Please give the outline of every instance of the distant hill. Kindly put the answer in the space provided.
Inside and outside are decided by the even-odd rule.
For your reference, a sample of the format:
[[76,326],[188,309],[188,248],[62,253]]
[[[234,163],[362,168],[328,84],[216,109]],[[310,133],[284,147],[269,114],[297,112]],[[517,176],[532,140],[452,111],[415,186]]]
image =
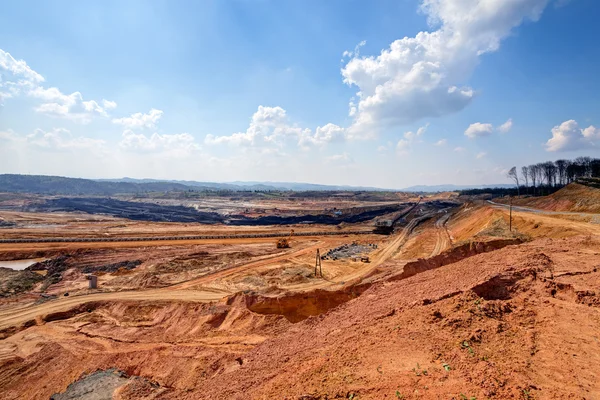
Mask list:
[[132,178],[106,179],[85,179],[54,176],[5,174],[0,176],[0,192],[78,195],[101,195],[132,194],[150,192],[201,190],[258,191],[341,191],[390,192],[394,191],[417,192],[432,192],[455,191],[478,188],[510,188],[514,186],[509,184],[483,185],[437,185],[433,186],[423,185],[413,186],[398,190],[373,187],[340,185],[329,185],[288,182],[262,182],[254,181],[246,182],[238,181],[227,183],[175,180],[137,179]]
[[258,190],[297,191],[395,191],[392,189],[386,189],[374,187],[339,185],[326,185],[305,183],[283,182],[236,181],[228,183],[176,180],[172,180],[162,181],[150,179],[137,179],[124,177],[119,179],[103,179],[97,181],[118,182],[140,183],[159,182],[169,182],[182,184],[194,187],[203,187],[221,190]]
[[458,191],[471,189],[494,188],[512,188],[516,186],[513,184],[497,184],[475,185],[460,185],[447,184],[443,185],[418,185],[405,188],[399,191],[412,192],[435,192]]
[[4,192],[27,193],[50,194],[81,195],[102,195],[131,194],[147,192],[160,191],[188,190],[190,188],[179,183],[161,182],[135,183],[129,182],[101,182],[87,179],[71,178],[55,176],[25,175],[2,174],[0,177],[0,191]]

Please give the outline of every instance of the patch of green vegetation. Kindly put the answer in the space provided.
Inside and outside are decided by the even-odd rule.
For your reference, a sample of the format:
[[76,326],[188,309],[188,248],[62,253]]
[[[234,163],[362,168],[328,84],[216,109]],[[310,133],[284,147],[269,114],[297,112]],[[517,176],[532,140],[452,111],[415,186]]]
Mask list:
[[469,341],[464,340],[461,344],[461,346],[463,349],[467,349],[469,353],[473,356],[474,355],[474,351],[469,342]]
[[420,376],[422,375],[426,376],[428,375],[428,371],[425,369],[421,369],[419,364],[417,362],[416,366],[417,367],[412,369],[416,376]]

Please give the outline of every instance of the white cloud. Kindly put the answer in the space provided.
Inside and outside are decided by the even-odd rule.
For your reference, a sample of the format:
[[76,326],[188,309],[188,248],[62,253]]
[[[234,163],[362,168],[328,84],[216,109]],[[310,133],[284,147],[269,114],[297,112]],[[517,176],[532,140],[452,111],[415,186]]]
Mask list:
[[407,154],[411,149],[413,143],[425,133],[430,123],[418,128],[416,133],[412,132],[413,131],[408,131],[404,133],[404,139],[400,139],[396,145],[396,149],[397,153],[402,154]]
[[408,154],[410,151],[410,147],[411,143],[410,140],[406,139],[400,139],[397,144],[396,147],[396,152],[399,154]]
[[466,82],[479,61],[481,54],[498,50],[501,41],[526,19],[537,21],[549,0],[421,0],[421,9],[427,16],[431,26],[440,26],[432,32],[419,32],[415,37],[396,40],[377,57],[359,57],[355,55],[341,70],[345,83],[358,88],[357,96],[359,100],[349,134],[353,137],[373,137],[380,128],[410,123],[423,118],[439,116],[459,111],[468,105],[475,96],[475,91],[467,86],[459,86],[462,82]]
[[189,155],[192,152],[200,149],[200,147],[195,141],[194,137],[188,133],[174,134],[171,135],[155,133],[149,136],[131,131],[130,129],[123,132],[122,140],[118,143],[122,149],[130,151],[152,153],[162,153],[166,155],[181,156]]
[[63,118],[83,123],[89,123],[94,116],[108,117],[107,111],[116,108],[117,104],[113,101],[103,99],[100,103],[94,100],[84,101],[80,91],[68,95],[63,93],[56,87],[44,88],[41,84],[46,81],[41,75],[29,67],[24,60],[17,60],[0,48],[0,103],[5,99],[21,95],[25,95],[44,101],[40,105],[34,108],[35,111],[54,117]]
[[493,128],[492,124],[486,123],[481,123],[477,122],[470,125],[464,133],[467,137],[471,138],[482,137],[491,135]]
[[502,133],[506,133],[510,131],[512,127],[513,123],[512,118],[511,118],[497,128],[498,131]]
[[476,157],[477,159],[481,159],[485,157],[486,157],[487,153],[485,152],[481,152],[477,154]]
[[34,133],[30,134],[25,137],[25,142],[29,145],[49,150],[71,150],[94,149],[100,149],[105,145],[105,141],[86,137],[73,137],[70,131],[62,128],[55,128],[50,131],[46,131],[42,129],[36,129]]
[[356,57],[360,56],[360,48],[366,45],[366,40],[362,40],[358,45],[356,45],[353,51],[349,51],[347,50],[343,52],[341,61],[344,62],[344,58],[349,57]]
[[296,126],[289,123],[286,111],[280,107],[269,107],[260,105],[251,118],[250,124],[246,131],[234,133],[230,135],[216,136],[209,134],[205,138],[205,143],[209,145],[228,144],[234,146],[253,146],[257,147],[270,146],[274,144],[280,144],[285,138],[293,138],[301,148],[307,148],[310,146],[323,146],[329,143],[338,142],[343,142],[346,138],[346,129],[330,123],[318,128],[314,131]]
[[116,102],[103,99],[102,102],[103,106],[105,110],[111,110],[116,108],[117,107],[117,103]]
[[317,127],[317,128],[314,134],[309,130],[303,130],[300,136],[298,144],[304,147],[308,144],[322,146],[328,143],[337,142],[343,142],[345,139],[345,129],[338,126],[330,123],[322,127]]
[[575,120],[569,120],[551,129],[552,137],[547,141],[546,146],[547,151],[566,151],[583,149],[600,144],[600,129],[593,126],[590,126],[581,130],[578,124]]
[[[11,75],[24,86],[31,86],[44,82],[45,79],[39,74],[29,67],[24,60],[17,60],[9,53],[1,49],[0,50],[0,70],[3,70]],[[1,80],[0,84],[2,84]]]
[[116,124],[121,125],[129,129],[146,128],[155,128],[157,123],[163,115],[163,111],[156,109],[151,109],[146,115],[140,112],[132,114],[130,117],[116,118],[111,121]]
[[582,134],[584,138],[590,141],[596,140],[600,140],[600,128],[597,128],[593,126],[589,126],[588,128],[582,129]]
[[447,139],[441,139],[439,140],[435,143],[433,144],[436,146],[440,146],[438,147],[445,146],[447,143]]
[[454,152],[458,152],[461,153],[466,151],[467,150],[463,147],[456,147],[455,149],[454,147]]

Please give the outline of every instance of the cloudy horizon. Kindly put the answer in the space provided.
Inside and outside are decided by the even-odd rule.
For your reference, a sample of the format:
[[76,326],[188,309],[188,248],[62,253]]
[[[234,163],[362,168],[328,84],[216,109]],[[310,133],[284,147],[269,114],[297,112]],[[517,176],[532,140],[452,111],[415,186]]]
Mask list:
[[302,182],[321,184],[400,188],[416,185],[509,183],[506,173],[511,166],[581,156],[596,156],[600,145],[600,122],[595,115],[600,82],[595,76],[600,55],[594,34],[586,29],[600,5],[588,0],[557,1],[547,0],[435,0],[383,1],[373,8],[370,2],[327,2],[281,3],[270,1],[232,2],[105,2],[101,4],[22,2],[8,5],[0,20],[0,173],[44,174],[97,179],[123,177],[220,182],[245,181]]

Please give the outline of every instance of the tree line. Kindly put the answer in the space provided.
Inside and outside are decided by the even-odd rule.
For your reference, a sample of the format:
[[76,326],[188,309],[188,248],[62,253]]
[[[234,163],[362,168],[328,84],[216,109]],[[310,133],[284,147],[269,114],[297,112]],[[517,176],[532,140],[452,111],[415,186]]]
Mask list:
[[600,178],[600,159],[588,157],[579,157],[574,160],[557,160],[553,162],[549,161],[521,167],[520,174],[515,165],[510,169],[507,176],[514,181],[517,189],[517,194],[520,195],[522,190],[526,194],[541,195],[556,191],[556,189],[582,178]]

